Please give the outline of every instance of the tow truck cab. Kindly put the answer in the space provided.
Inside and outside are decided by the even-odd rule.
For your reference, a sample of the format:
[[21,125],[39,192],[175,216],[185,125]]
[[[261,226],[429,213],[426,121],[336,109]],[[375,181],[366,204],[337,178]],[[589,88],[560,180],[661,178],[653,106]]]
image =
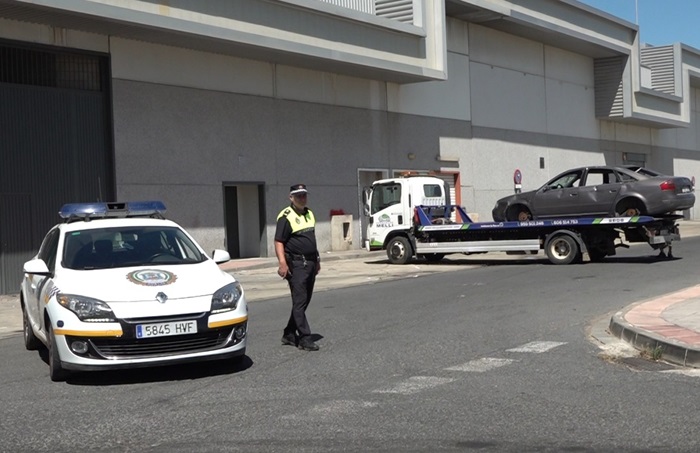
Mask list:
[[364,213],[368,218],[365,247],[368,251],[382,249],[392,236],[408,230],[412,227],[415,206],[444,206],[450,204],[449,191],[444,181],[440,178],[428,176],[408,176],[375,181],[370,188],[366,188],[363,193],[364,203]]

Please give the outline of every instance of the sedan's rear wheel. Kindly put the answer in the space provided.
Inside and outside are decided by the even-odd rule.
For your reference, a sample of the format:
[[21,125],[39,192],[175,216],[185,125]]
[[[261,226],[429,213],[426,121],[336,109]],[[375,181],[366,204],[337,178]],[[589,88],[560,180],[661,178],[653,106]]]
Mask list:
[[617,216],[622,217],[633,217],[642,215],[645,213],[645,209],[643,205],[640,201],[634,200],[621,200],[616,207],[615,211]]

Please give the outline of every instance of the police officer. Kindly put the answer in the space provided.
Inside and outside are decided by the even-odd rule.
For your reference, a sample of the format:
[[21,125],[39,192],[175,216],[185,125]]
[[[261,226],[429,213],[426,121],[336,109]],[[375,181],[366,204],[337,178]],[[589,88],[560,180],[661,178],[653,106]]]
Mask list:
[[310,351],[317,351],[320,347],[311,340],[311,332],[305,313],[312,296],[316,276],[320,270],[320,263],[315,234],[315,218],[311,210],[307,206],[307,189],[305,184],[297,184],[290,187],[289,197],[291,204],[280,212],[277,218],[275,238],[275,252],[279,263],[278,274],[289,282],[292,300],[292,309],[288,323],[283,333],[282,344],[287,345],[296,345],[300,349]]

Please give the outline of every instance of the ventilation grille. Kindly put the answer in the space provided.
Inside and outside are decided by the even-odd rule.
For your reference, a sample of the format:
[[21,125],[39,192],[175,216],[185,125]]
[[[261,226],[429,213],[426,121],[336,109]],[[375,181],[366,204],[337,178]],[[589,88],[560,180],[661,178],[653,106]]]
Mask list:
[[676,95],[674,64],[674,50],[673,46],[664,46],[662,47],[645,48],[641,50],[641,63],[651,69],[651,77],[652,89],[671,95]]
[[374,15],[375,14],[374,7],[374,0],[321,0],[326,3],[358,11],[363,12]]
[[602,118],[623,117],[624,113],[623,98],[623,83],[622,85],[625,57],[597,58],[594,63],[595,91],[595,108],[597,117]]
[[413,0],[320,0],[326,3],[358,11],[374,15],[381,17],[406,23],[413,23],[414,15]]
[[376,0],[375,5],[376,11],[376,15],[406,23],[413,23],[413,0]]
[[96,56],[26,49],[20,47],[0,46],[0,83],[18,84],[93,91],[102,91],[103,87],[100,75],[100,58]]

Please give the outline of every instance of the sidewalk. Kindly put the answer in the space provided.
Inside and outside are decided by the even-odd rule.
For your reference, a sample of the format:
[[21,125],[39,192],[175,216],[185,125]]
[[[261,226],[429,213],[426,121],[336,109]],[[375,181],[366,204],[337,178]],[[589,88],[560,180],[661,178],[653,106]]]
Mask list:
[[615,336],[631,344],[636,348],[647,352],[669,362],[688,367],[700,368],[700,285],[688,288],[653,299],[632,305],[612,316],[608,330]]
[[[608,329],[610,333],[639,349],[669,362],[688,367],[700,368],[700,285],[680,290],[657,298],[643,301],[631,305],[613,315],[610,321]],[[700,235],[700,221],[683,221],[678,222],[682,239]]]
[[[641,301],[631,305],[612,316],[608,328],[610,333],[641,350],[645,350],[669,362],[690,367],[700,368],[700,285],[680,290],[652,300]],[[315,291],[322,291],[349,286],[373,284],[384,281],[480,267],[485,256],[490,260],[526,260],[539,258],[528,255],[516,256],[497,253],[480,256],[473,265],[469,259],[457,258],[461,263],[428,264],[418,261],[403,266],[389,264],[384,251],[371,252],[356,250],[321,253],[322,270],[317,280]],[[232,260],[219,266],[225,271],[232,272],[243,285],[249,303],[267,299],[288,296],[287,284],[276,275],[277,260],[273,257]],[[17,295],[0,295],[0,338],[21,335],[22,329],[21,311]],[[680,221],[681,239],[700,235],[700,221]],[[676,248],[682,251],[682,241]]]

